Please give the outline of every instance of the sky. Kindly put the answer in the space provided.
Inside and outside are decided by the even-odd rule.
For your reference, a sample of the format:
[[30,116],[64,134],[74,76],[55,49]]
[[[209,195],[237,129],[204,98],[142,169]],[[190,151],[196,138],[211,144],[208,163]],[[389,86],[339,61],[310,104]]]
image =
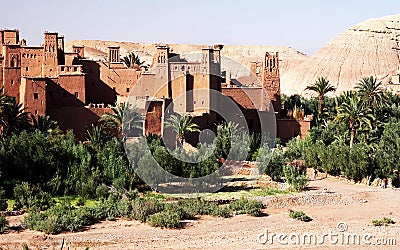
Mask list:
[[288,46],[310,55],[314,53],[325,45],[339,33],[367,19],[396,14],[400,14],[400,2],[396,0],[279,0],[272,1],[240,0],[202,0],[198,1],[184,0],[144,0],[140,1],[128,0],[112,0],[108,1],[100,0],[69,0],[65,1],[53,0],[8,1],[0,0],[1,11],[0,20],[0,28],[20,29],[20,38],[25,38],[28,45],[39,45],[43,43],[43,31],[56,31],[65,36],[66,41],[71,40],[105,40],[135,42],[158,43],[213,44],[283,46]]

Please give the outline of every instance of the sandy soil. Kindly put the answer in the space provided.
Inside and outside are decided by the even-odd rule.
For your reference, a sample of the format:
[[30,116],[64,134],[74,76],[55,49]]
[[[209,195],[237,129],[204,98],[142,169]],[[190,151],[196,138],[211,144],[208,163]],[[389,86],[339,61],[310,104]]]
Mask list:
[[[275,197],[259,197],[267,206],[263,211],[266,215],[262,217],[253,217],[246,215],[239,215],[232,218],[216,218],[208,216],[203,216],[193,221],[185,221],[185,228],[172,230],[156,228],[134,221],[121,220],[113,221],[107,221],[93,225],[87,231],[75,233],[65,233],[53,236],[29,230],[25,230],[18,232],[12,230],[0,236],[0,249],[22,249],[21,245],[25,242],[34,249],[59,249],[63,238],[70,248],[83,249],[88,246],[92,249],[268,249],[293,248],[310,249],[364,248],[373,249],[400,249],[400,189],[383,189],[348,183],[337,178],[329,177],[325,179],[310,182],[311,190],[300,194]],[[301,245],[294,245],[292,240],[281,238],[289,244],[284,246],[278,242],[278,236],[271,239],[272,233],[279,234],[297,234],[301,239],[304,233],[310,233],[317,236],[317,244],[309,244],[309,240]],[[303,222],[289,218],[288,214],[290,209],[303,211],[313,219],[311,222]],[[398,223],[388,226],[376,227],[371,224],[371,219],[381,219],[388,216]],[[338,233],[338,244],[334,244],[335,236],[331,240],[326,236],[324,244],[320,244],[323,234]],[[20,224],[22,216],[7,217],[12,227]],[[353,245],[353,239],[347,240],[348,234],[357,234],[360,238],[360,244]],[[397,246],[376,245],[392,239],[396,240]],[[346,223],[347,229],[341,233],[337,227],[340,222]],[[267,229],[269,241],[263,245],[258,239],[264,242]],[[297,236],[291,235],[294,242]],[[371,241],[371,245],[365,244]]]

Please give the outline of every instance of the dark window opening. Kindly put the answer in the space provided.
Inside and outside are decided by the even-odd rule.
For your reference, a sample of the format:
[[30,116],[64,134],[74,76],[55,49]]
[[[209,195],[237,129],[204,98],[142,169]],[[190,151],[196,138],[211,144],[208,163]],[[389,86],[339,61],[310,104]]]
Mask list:
[[26,67],[26,71],[29,71],[29,67]]
[[34,99],[38,99],[39,97],[39,93],[35,92],[34,95]]
[[14,83],[13,79],[12,81],[11,79],[11,85],[15,84]]
[[38,110],[35,110],[34,113],[36,116],[38,114]]
[[78,92],[75,92],[74,94],[77,99],[78,97]]
[[113,87],[113,91],[116,92],[116,87]]
[[126,88],[126,92],[129,93],[130,92],[130,88]]

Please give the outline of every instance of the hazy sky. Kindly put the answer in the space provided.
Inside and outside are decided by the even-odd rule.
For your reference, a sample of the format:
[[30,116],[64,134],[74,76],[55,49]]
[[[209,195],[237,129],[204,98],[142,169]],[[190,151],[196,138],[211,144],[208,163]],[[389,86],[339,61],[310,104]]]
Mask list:
[[213,0],[195,1],[187,0],[147,1],[95,0],[9,1],[0,0],[0,5],[2,9],[0,17],[0,28],[19,28],[21,38],[26,38],[29,45],[39,45],[43,43],[43,31],[57,31],[65,36],[66,40],[89,39],[142,42],[214,44],[215,43],[246,45],[256,45],[289,46],[311,55],[327,43],[339,33],[356,24],[369,18],[379,17],[387,15],[400,14],[400,0],[338,0],[332,1],[318,0],[286,0],[265,1],[241,0]]

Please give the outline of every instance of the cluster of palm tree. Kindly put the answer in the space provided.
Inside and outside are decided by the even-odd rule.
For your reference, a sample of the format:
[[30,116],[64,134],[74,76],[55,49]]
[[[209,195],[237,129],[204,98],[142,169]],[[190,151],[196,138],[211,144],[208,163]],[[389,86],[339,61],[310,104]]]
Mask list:
[[[373,126],[377,126],[377,123],[374,124],[377,109],[385,106],[385,99],[386,97],[385,92],[382,86],[382,82],[378,82],[376,78],[371,76],[369,77],[364,77],[356,86],[355,90],[345,92],[337,99],[336,116],[334,117],[326,117],[324,121],[331,119],[338,122],[342,121],[346,123],[348,126],[350,134],[350,147],[354,145],[354,140],[358,130],[362,129],[362,131],[367,132],[373,129]],[[319,103],[319,109],[318,111],[320,123],[324,113],[324,101],[326,94],[327,94],[336,90],[336,88],[330,84],[326,78],[320,76],[315,83],[307,87],[306,90],[311,90],[317,94]]]
[[[44,133],[48,133],[57,127],[57,123],[49,118],[48,116],[44,116],[40,115],[36,117],[25,111],[22,104],[18,103],[15,97],[10,96],[6,94],[0,94],[0,136],[9,136],[20,132],[24,130],[38,130]],[[3,93],[3,88],[1,88],[0,93]]]
[[128,68],[132,68],[135,65],[139,66],[139,67],[144,65],[145,61],[141,61],[141,60],[138,55],[136,55],[133,51],[121,58],[121,62],[123,62]]

